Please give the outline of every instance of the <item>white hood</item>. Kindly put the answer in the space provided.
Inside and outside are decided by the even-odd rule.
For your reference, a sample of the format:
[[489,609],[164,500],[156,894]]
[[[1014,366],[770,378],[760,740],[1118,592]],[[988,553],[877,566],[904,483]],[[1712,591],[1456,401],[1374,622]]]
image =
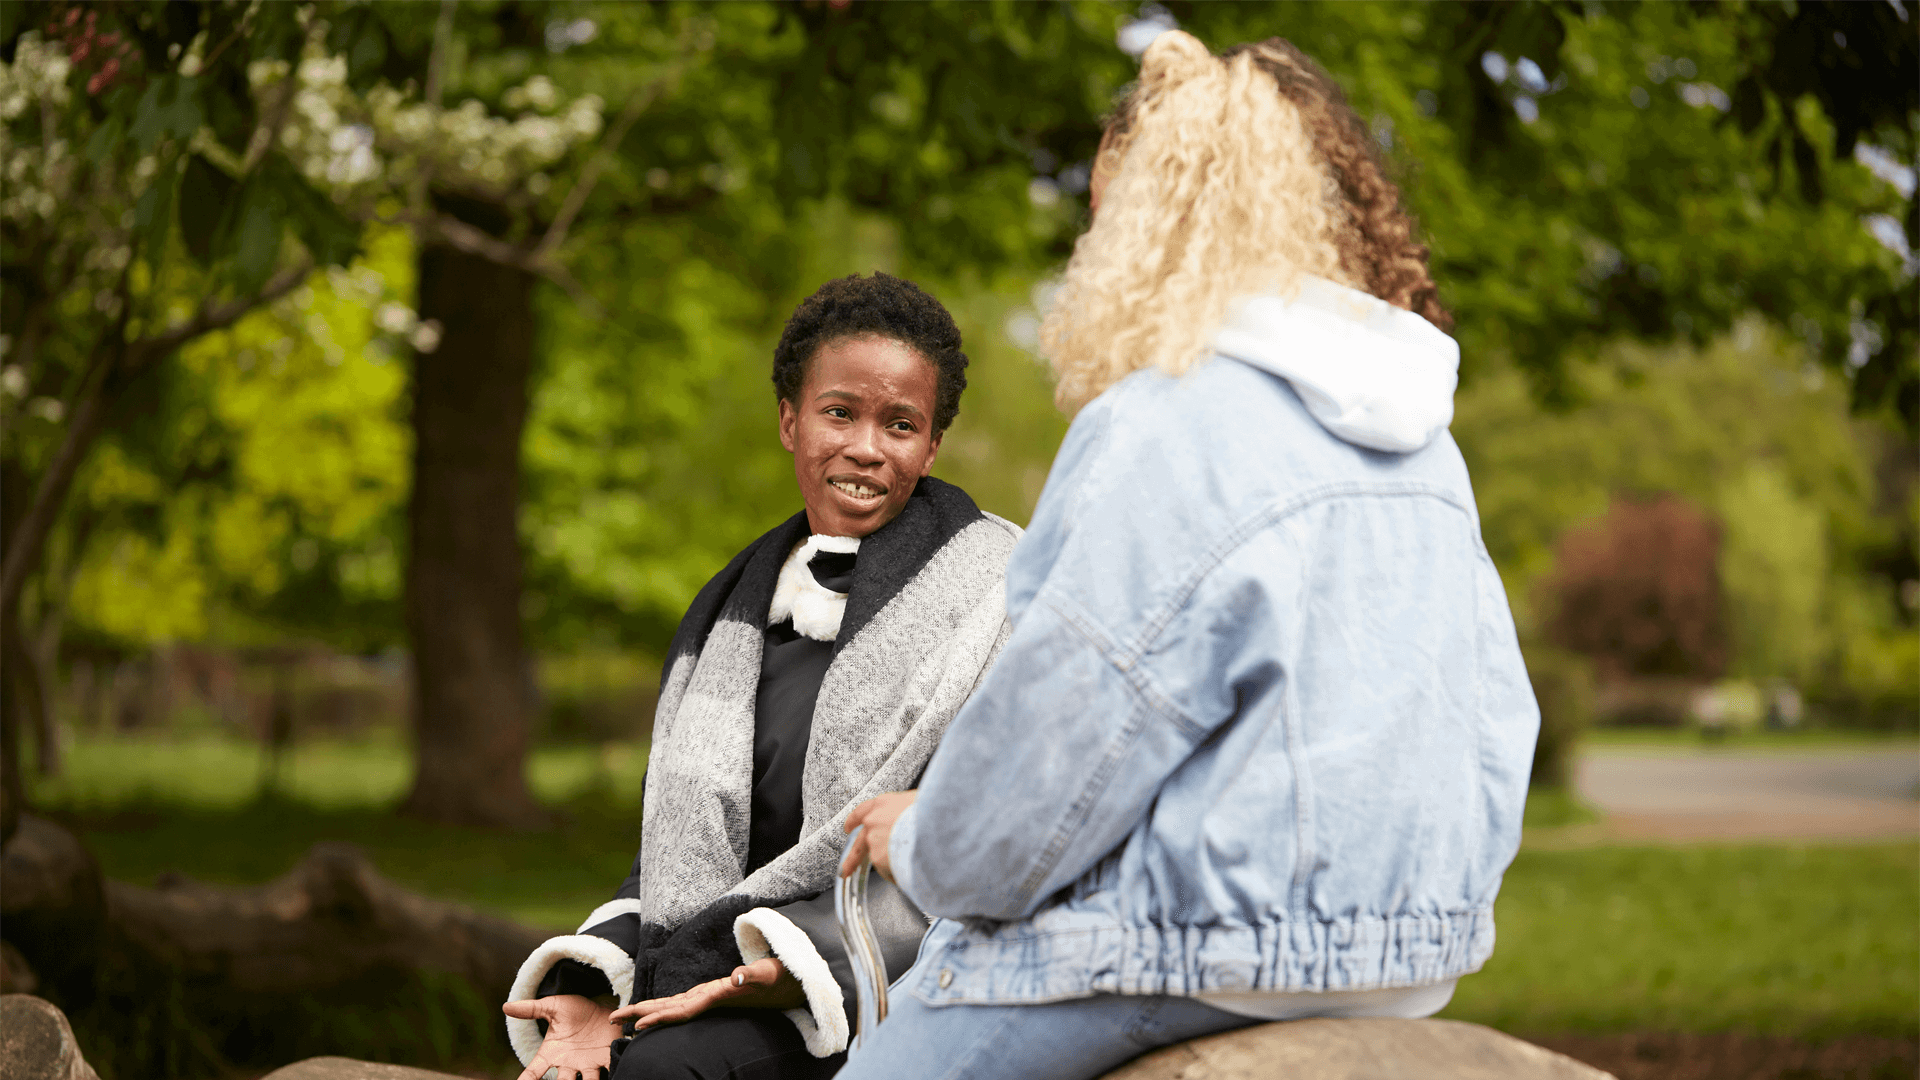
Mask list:
[[1307,277],[1292,302],[1270,294],[1237,302],[1213,340],[1214,350],[1287,379],[1315,419],[1337,437],[1365,448],[1405,453],[1420,449],[1435,439],[1451,423],[1459,360],[1458,343],[1421,317],[1372,296],[1317,277]]

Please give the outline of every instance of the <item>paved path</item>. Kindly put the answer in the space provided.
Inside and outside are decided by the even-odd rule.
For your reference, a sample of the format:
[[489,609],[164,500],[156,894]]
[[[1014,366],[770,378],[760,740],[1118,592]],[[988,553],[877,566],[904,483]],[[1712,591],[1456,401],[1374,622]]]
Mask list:
[[1866,840],[1920,835],[1920,747],[1909,744],[1895,747],[1794,750],[1720,750],[1706,747],[1690,751],[1597,748],[1584,754],[1576,769],[1575,786],[1580,795],[1607,815],[1602,828],[1609,838],[1669,840],[1848,839]]

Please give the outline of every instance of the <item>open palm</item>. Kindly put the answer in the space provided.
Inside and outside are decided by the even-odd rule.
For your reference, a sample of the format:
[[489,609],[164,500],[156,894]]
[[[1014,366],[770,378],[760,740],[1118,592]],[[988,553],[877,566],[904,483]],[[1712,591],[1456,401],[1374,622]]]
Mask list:
[[516,1080],[540,1080],[550,1068],[558,1068],[557,1080],[598,1080],[600,1070],[610,1065],[610,1045],[620,1032],[620,1024],[611,1018],[611,1010],[579,995],[556,995],[543,998],[505,1003],[502,1010],[509,1016],[547,1021],[546,1035],[538,1051]]

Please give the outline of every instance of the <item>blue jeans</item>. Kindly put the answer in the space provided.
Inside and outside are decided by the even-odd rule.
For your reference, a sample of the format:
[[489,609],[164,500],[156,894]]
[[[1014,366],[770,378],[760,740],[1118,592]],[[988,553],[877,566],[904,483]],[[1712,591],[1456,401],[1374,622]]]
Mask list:
[[933,1008],[903,990],[889,995],[889,1015],[859,1050],[852,1052],[839,1080],[1090,1080],[1148,1051],[1182,1041],[1258,1023],[1255,1019],[1224,1012],[1185,997],[1103,995],[1061,1002],[1029,1005],[950,1005]]

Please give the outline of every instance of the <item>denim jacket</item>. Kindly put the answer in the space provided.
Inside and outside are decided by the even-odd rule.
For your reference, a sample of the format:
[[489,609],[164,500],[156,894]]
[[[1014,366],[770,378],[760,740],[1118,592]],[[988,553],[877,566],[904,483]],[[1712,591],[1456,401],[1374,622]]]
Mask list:
[[1270,296],[1242,302],[1213,340],[1214,353],[1183,377],[1137,371],[1084,408],[1072,424],[1005,581],[1013,636],[947,732],[888,847],[897,882],[925,912],[941,916],[904,988],[930,1004],[1043,1002],[1103,993],[1195,995],[1211,991],[1343,991],[1430,985],[1479,969],[1492,952],[1494,895],[1517,848],[1538,717],[1502,585],[1483,545],[1467,471],[1446,427],[1451,419],[1458,346],[1419,317],[1333,283],[1310,278],[1293,301]]

